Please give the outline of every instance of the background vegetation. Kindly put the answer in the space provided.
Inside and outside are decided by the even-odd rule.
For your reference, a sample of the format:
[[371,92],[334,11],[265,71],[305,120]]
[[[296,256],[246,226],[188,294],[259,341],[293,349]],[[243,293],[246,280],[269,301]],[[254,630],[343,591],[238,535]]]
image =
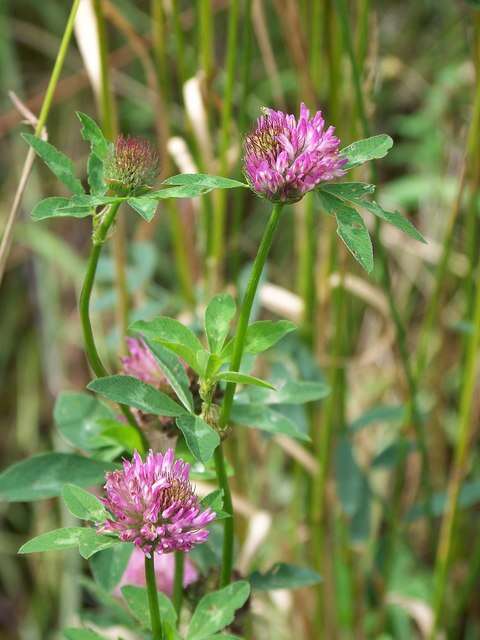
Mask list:
[[[84,168],[87,153],[74,112],[79,109],[102,121],[106,136],[118,131],[148,137],[159,149],[163,176],[196,170],[239,178],[242,140],[264,105],[296,112],[302,100],[313,110],[322,109],[344,143],[383,131],[396,141],[388,158],[355,177],[378,184],[377,201],[410,217],[429,242],[423,245],[384,225],[372,226],[376,269],[368,276],[336,240],[334,224],[311,197],[289,207],[274,245],[256,311],[260,318],[288,317],[301,327],[261,360],[269,379],[281,379],[287,369],[308,380],[326,380],[332,393],[320,403],[280,408],[313,441],[309,443],[241,428],[227,450],[237,507],[238,571],[245,575],[281,560],[315,568],[324,577],[320,586],[255,595],[250,638],[429,638],[436,619],[446,638],[480,638],[480,540],[479,531],[480,473],[476,441],[480,405],[475,387],[480,317],[478,274],[480,147],[480,6],[476,1],[238,0],[160,1],[104,0],[82,4],[47,121],[48,138]],[[83,390],[90,377],[83,355],[76,304],[89,242],[89,224],[81,220],[34,224],[28,216],[37,200],[64,192],[45,167],[35,162],[14,229],[13,243],[1,286],[0,411],[1,467],[38,452],[69,447],[53,428],[52,407],[61,390]],[[120,347],[122,298],[117,295],[118,265],[125,264],[130,320],[166,313],[194,323],[211,292],[242,287],[269,207],[252,194],[239,190],[162,207],[152,225],[125,214],[118,226],[112,253],[102,261],[94,312],[103,351],[110,353],[113,369]],[[89,571],[73,554],[15,557],[26,538],[70,522],[55,500],[1,505],[0,620],[1,638],[54,638],[80,602],[92,610],[91,596],[77,577]],[[0,138],[0,216],[7,221],[27,151],[19,132],[30,130],[23,121],[39,113],[71,5],[60,1],[7,0],[0,4]],[[89,7],[103,14],[105,69],[100,69],[95,14]]]

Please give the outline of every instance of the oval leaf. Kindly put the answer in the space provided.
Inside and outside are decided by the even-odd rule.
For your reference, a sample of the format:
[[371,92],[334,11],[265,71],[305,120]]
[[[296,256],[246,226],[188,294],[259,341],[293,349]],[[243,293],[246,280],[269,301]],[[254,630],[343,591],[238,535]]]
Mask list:
[[273,390],[275,390],[275,387],[269,383],[259,378],[249,375],[237,372],[231,371],[223,371],[215,376],[219,380],[223,380],[228,382],[232,382],[240,384],[245,384],[252,385]]
[[90,487],[103,482],[106,471],[112,470],[116,467],[112,464],[91,459],[74,454],[53,452],[37,455],[22,461],[8,468],[0,474],[0,498],[9,501],[31,501],[60,495],[65,484],[72,483],[84,487]]
[[162,416],[173,417],[179,416],[186,413],[185,409],[164,393],[152,386],[132,376],[120,375],[115,375],[96,379],[89,383],[87,388],[94,391],[115,402],[127,405],[139,409],[145,413]]
[[217,632],[220,631],[233,622],[236,610],[242,607],[247,600],[250,594],[250,586],[248,582],[244,581],[239,581],[233,583],[222,589],[206,595],[201,599],[196,608],[191,619],[186,638],[188,640],[205,640]]
[[95,522],[99,522],[104,521],[107,517],[106,511],[98,498],[91,493],[86,491],[80,487],[72,484],[66,484],[62,491],[62,498],[70,512],[76,517],[82,520],[89,520]]
[[[274,321],[266,320],[264,321],[258,321],[253,323],[248,326],[245,340],[244,352],[255,354],[260,353],[267,350],[273,346],[286,335],[298,328],[291,322],[286,320]],[[233,352],[233,339],[225,347],[222,352],[222,358],[226,359],[230,358]]]
[[215,449],[220,443],[220,439],[218,433],[199,416],[189,415],[178,417],[176,421],[178,427],[182,432],[188,447],[194,457],[202,463],[207,463],[212,456]]
[[80,121],[82,126],[81,129],[81,134],[83,139],[90,143],[91,150],[100,160],[104,160],[108,154],[111,145],[104,136],[99,126],[91,117],[84,113],[76,111],[76,114]]
[[54,217],[69,217],[82,218],[91,215],[92,211],[90,207],[75,206],[71,206],[71,201],[69,198],[59,197],[50,197],[40,201],[34,208],[31,214],[32,219],[37,221]]
[[243,426],[260,429],[272,433],[280,433],[298,439],[306,441],[310,441],[309,436],[300,431],[292,420],[280,413],[267,406],[250,404],[238,404],[233,406],[232,413],[232,421]]
[[127,200],[128,204],[145,220],[149,222],[152,220],[155,214],[158,204],[156,201],[145,197],[137,197],[135,198],[131,198]]
[[228,336],[230,324],[234,317],[236,312],[236,305],[233,297],[229,294],[220,294],[211,299],[205,311],[205,329],[211,353],[219,353],[223,347],[225,340]]
[[167,178],[163,184],[179,186],[198,186],[210,189],[227,189],[241,187],[248,188],[248,185],[239,181],[232,179],[218,176],[214,176],[198,173],[200,174],[180,174]]
[[54,409],[54,420],[59,431],[66,440],[75,447],[87,450],[93,450],[105,444],[99,437],[105,428],[105,420],[115,420],[115,414],[95,396],[91,394],[76,392],[62,392],[57,398]]
[[40,535],[32,539],[26,543],[19,549],[18,553],[23,554],[39,552],[64,550],[77,547],[84,529],[80,527],[64,528],[54,530]]
[[187,327],[175,319],[162,316],[150,321],[137,321],[131,326],[131,330],[135,332],[139,332],[146,336],[150,341],[159,342],[182,357],[194,370],[198,372],[198,364],[196,356],[197,352],[202,351],[203,347],[201,343],[194,333]]
[[347,157],[349,161],[343,169],[350,169],[371,160],[385,157],[393,145],[393,141],[391,137],[385,134],[381,134],[368,138],[357,141],[341,150],[340,155]]
[[84,190],[80,180],[74,175],[74,166],[71,160],[64,154],[58,150],[51,144],[32,135],[33,134],[23,133],[22,136],[27,143],[33,148],[36,153],[45,163],[58,179],[74,194],[84,194]]
[[160,344],[150,341],[145,339],[146,344],[154,356],[159,366],[181,402],[189,412],[193,412],[193,399],[190,390],[190,382],[184,365],[179,360],[176,355]]

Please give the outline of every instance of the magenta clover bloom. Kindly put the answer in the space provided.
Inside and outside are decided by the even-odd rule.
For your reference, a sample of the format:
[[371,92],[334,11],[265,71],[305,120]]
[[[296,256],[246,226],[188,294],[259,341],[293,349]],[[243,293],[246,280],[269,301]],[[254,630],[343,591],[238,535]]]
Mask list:
[[202,510],[197,497],[189,481],[190,465],[179,459],[175,460],[173,450],[169,449],[165,454],[149,452],[144,463],[138,452],[134,452],[132,461],[123,461],[123,469],[107,473],[105,486],[106,496],[103,503],[112,516],[98,529],[103,533],[115,533],[123,542],[132,542],[148,556],[154,552],[159,554],[177,551],[190,551],[195,545],[205,542],[209,534],[205,526],[214,520],[216,514],[209,508]]
[[244,145],[244,169],[246,178],[251,187],[257,194],[275,202],[291,203],[300,200],[304,194],[313,189],[320,183],[344,175],[343,167],[349,161],[339,155],[340,140],[334,135],[335,128],[331,126],[324,130],[325,123],[320,110],[310,119],[310,112],[302,102],[298,122],[294,116],[270,109],[265,109],[264,114],[257,121],[257,128],[246,137]]
[[151,185],[158,173],[159,167],[159,159],[157,154],[147,141],[141,138],[120,135],[116,140],[105,162],[104,172],[106,181],[113,186],[117,185],[122,189],[131,192],[143,187]]
[[121,359],[122,367],[122,373],[135,377],[142,381],[158,388],[165,387],[168,383],[166,378],[153,355],[143,340],[134,338],[126,337],[129,354]]

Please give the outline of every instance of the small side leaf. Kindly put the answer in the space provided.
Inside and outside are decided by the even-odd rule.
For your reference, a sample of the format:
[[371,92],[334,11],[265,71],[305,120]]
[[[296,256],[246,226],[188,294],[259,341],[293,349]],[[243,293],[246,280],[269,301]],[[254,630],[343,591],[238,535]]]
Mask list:
[[177,418],[176,422],[178,427],[182,432],[188,447],[194,457],[204,464],[210,460],[214,451],[219,444],[220,440],[218,433],[199,416],[191,415],[186,415]]
[[228,335],[230,324],[234,317],[236,312],[236,306],[233,297],[229,294],[219,294],[211,299],[205,311],[205,329],[208,341],[209,347],[212,353],[219,353],[223,347],[225,340]]
[[164,184],[179,186],[197,186],[209,189],[227,189],[241,187],[248,188],[248,185],[242,182],[232,179],[219,176],[214,176],[198,173],[200,174],[180,174],[170,177],[164,181]]
[[102,504],[98,498],[91,493],[73,484],[66,484],[62,491],[62,498],[71,514],[82,520],[87,520],[95,522],[100,522],[106,520],[107,514]]
[[97,123],[92,118],[86,114],[78,111],[76,114],[82,125],[81,132],[83,139],[90,143],[92,152],[101,160],[105,159],[109,152],[110,144],[106,139]]
[[231,584],[224,588],[206,595],[199,602],[193,614],[187,633],[186,640],[206,640],[219,631],[220,631],[233,622],[236,610],[242,607],[247,600],[250,594],[250,586],[248,582],[244,581],[239,581]]
[[106,190],[106,185],[104,179],[103,164],[99,157],[95,154],[91,153],[88,159],[87,166],[88,183],[89,185],[91,194],[98,195],[103,195]]
[[127,200],[128,204],[145,220],[149,222],[152,220],[155,214],[158,204],[156,201],[146,197],[137,197],[135,198],[131,198]]
[[92,212],[90,207],[80,206],[72,206],[71,200],[69,198],[59,197],[49,197],[36,204],[31,214],[32,219],[36,221],[54,217],[70,217],[81,218],[89,216]]
[[175,319],[162,316],[150,321],[137,321],[131,327],[132,331],[141,333],[150,341],[160,343],[184,359],[191,368],[198,372],[198,364],[196,356],[197,352],[203,350],[203,346],[199,340],[191,330]]
[[357,203],[371,213],[391,224],[414,239],[426,244],[426,241],[422,234],[420,233],[410,221],[397,211],[388,211],[383,209],[379,204],[374,201],[364,201]]
[[84,529],[80,527],[74,527],[70,528],[63,528],[54,530],[40,535],[32,539],[23,545],[17,553],[24,554],[40,552],[64,550],[77,547]]
[[231,371],[223,371],[216,375],[217,379],[240,384],[246,384],[266,388],[271,390],[275,390],[275,387],[271,384],[259,378],[249,375],[237,372]]
[[260,429],[273,434],[280,433],[301,440],[310,441],[309,436],[300,431],[294,422],[289,418],[268,406],[251,404],[234,404],[232,411],[232,421],[237,424],[247,427]]
[[99,534],[94,528],[85,527],[82,531],[79,542],[79,553],[83,558],[88,559],[97,553],[118,544],[123,544],[118,538],[111,536],[103,535]]
[[189,412],[193,412],[193,399],[190,390],[190,381],[184,366],[179,360],[176,355],[160,344],[145,339],[146,343],[176,394],[178,398]]
[[383,158],[393,146],[393,141],[391,137],[385,134],[381,134],[368,138],[357,141],[346,147],[340,151],[340,155],[348,158],[349,162],[344,168],[350,169],[371,160],[376,159]]
[[350,199],[354,198],[359,200],[366,197],[375,191],[375,185],[361,182],[344,182],[340,183],[324,183],[320,188],[320,190],[342,198],[347,200],[356,201]]
[[64,154],[49,143],[36,137],[31,134],[25,133],[21,135],[27,143],[33,148],[36,153],[45,163],[54,174],[72,193],[80,195],[85,192],[80,181],[75,175],[74,170],[74,166],[71,160]]
[[157,200],[177,198],[191,198],[200,196],[207,193],[212,189],[208,189],[200,185],[187,185],[183,186],[176,186],[168,187],[158,190],[146,192],[142,197]]
[[[267,350],[273,346],[286,335],[298,328],[291,322],[286,320],[274,321],[266,320],[264,321],[258,321],[253,323],[248,326],[245,340],[244,352],[253,354],[257,354]],[[222,358],[226,359],[230,358],[233,352],[233,340],[230,340],[226,345],[222,351]]]

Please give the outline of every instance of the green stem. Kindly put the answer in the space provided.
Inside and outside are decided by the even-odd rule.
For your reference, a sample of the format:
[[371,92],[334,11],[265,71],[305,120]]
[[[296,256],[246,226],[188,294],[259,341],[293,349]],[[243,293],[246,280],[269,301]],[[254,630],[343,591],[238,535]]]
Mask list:
[[458,500],[463,479],[465,477],[472,432],[472,422],[471,417],[473,400],[475,391],[478,354],[480,343],[480,276],[477,274],[477,281],[475,307],[473,321],[473,332],[470,337],[468,345],[462,391],[460,401],[460,409],[456,450],[447,493],[447,502],[441,527],[434,577],[434,598],[433,603],[434,621],[429,638],[434,640],[441,620],[441,616],[444,605],[444,599],[452,546],[452,541],[455,531],[455,524],[458,507]]
[[[91,368],[97,377],[103,377],[108,376],[108,372],[99,355],[96,346],[90,319],[90,302],[99,259],[103,245],[107,237],[108,232],[116,217],[120,204],[119,202],[111,205],[105,214],[102,221],[93,233],[92,242],[92,246],[88,260],[86,273],[84,279],[79,301],[79,310],[83,334],[86,355]],[[137,429],[142,440],[144,449],[147,450],[149,445],[147,440],[143,432],[139,427],[133,415],[128,407],[124,405],[120,405],[121,411],[127,419],[130,425]]]
[[212,4],[211,0],[197,0],[197,6],[199,25],[198,24],[199,47],[201,66],[204,72],[208,84],[213,76],[214,62],[214,53],[213,49],[214,39],[212,36],[214,24],[212,9]]
[[93,234],[91,250],[87,265],[87,269],[81,291],[79,304],[85,347],[86,354],[91,367],[97,377],[103,377],[108,375],[107,370],[103,364],[97,351],[90,321],[90,300],[99,259],[103,244],[106,240],[107,234],[116,217],[120,204],[116,203],[109,207],[101,222]]
[[154,559],[154,555],[152,552],[151,557],[145,557],[145,573],[147,590],[151,624],[152,634],[152,640],[164,640],[165,637],[161,621],[157,590],[156,585]]
[[[234,341],[232,359],[230,365],[230,370],[239,372],[243,354],[247,330],[253,303],[260,279],[281,215],[283,204],[279,203],[274,205],[257,253],[242,304]],[[233,536],[234,528],[232,503],[221,444],[215,451],[215,462],[218,482],[224,493],[224,509],[231,517],[225,519],[224,528],[223,557],[221,579],[221,585],[224,586],[230,582],[233,565]],[[229,423],[236,383],[228,383],[226,388],[219,421],[220,430],[224,430]]]
[[80,0],[74,0],[67,22],[49,82],[45,95],[35,130],[35,136],[39,137],[45,125],[52,103],[54,94],[63,66],[73,30],[76,15],[80,4]]
[[185,560],[185,554],[178,550],[175,554],[175,567],[173,589],[172,599],[175,610],[177,614],[177,623],[179,623],[183,597],[184,564]]
[[313,346],[314,342],[314,324],[317,298],[316,296],[315,267],[317,248],[317,234],[315,228],[314,193],[308,193],[304,199],[304,205],[302,231],[300,242],[299,269],[299,288],[303,304],[302,332],[308,345]]
[[223,490],[223,509],[231,517],[224,519],[224,536],[222,552],[222,564],[220,578],[220,587],[226,586],[230,583],[233,566],[234,544],[234,517],[232,500],[226,468],[222,444],[216,448],[214,455],[215,466],[218,484],[219,488]]
[[[274,205],[257,253],[242,304],[240,315],[234,341],[232,360],[230,364],[230,370],[235,372],[239,371],[243,354],[245,339],[252,307],[260,278],[264,268],[266,260],[272,244],[273,238],[279,222],[283,206],[282,202]],[[237,383],[229,382],[226,388],[220,420],[221,428],[225,427],[228,423],[233,402],[233,398]]]

